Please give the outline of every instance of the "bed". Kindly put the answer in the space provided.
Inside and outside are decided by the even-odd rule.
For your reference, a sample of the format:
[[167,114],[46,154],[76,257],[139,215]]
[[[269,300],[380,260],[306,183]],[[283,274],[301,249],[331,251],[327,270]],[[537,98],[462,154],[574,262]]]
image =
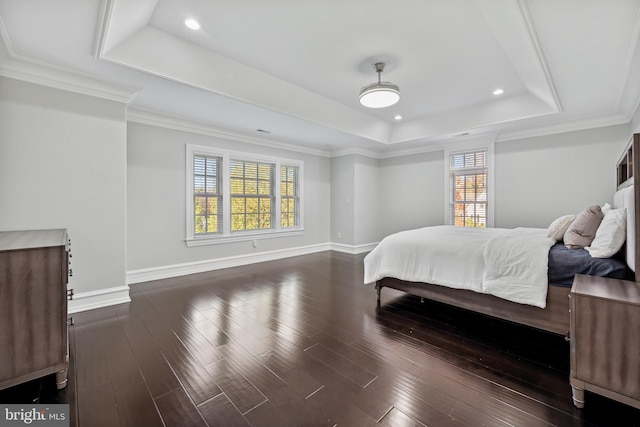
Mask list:
[[[635,158],[640,156],[640,134],[635,134],[616,165],[617,185],[611,209],[623,209],[626,217],[625,243],[621,250],[610,258],[618,263],[614,267],[582,266],[583,270],[575,272],[551,269],[553,263],[560,265],[568,261],[575,262],[581,253],[583,259],[576,261],[588,263],[589,253],[584,257],[584,249],[568,249],[561,243],[544,241],[544,236],[548,230],[538,229],[488,229],[483,231],[484,236],[478,237],[474,232],[462,233],[471,235],[469,246],[482,246],[481,255],[464,250],[465,244],[452,245],[448,250],[463,258],[457,260],[451,258],[444,264],[440,253],[448,249],[434,248],[424,256],[437,260],[432,265],[423,258],[401,261],[403,265],[399,274],[389,267],[392,258],[401,259],[415,250],[422,240],[432,240],[430,233],[440,234],[435,240],[443,245],[449,240],[467,237],[449,234],[448,226],[433,227],[398,233],[386,237],[365,258],[365,283],[375,283],[379,303],[382,288],[392,288],[414,295],[569,337],[569,295],[573,274],[578,273],[635,280],[636,265],[640,265],[639,256],[640,208],[640,186],[635,181],[640,178],[639,163]],[[532,301],[523,301],[520,289],[510,293],[510,285],[506,283],[506,297],[491,283],[502,286],[512,278],[514,284],[512,288],[522,288],[522,282],[528,274],[536,274],[539,288],[540,270],[525,270],[521,273],[511,271],[512,263],[527,257],[525,249],[519,250],[518,233],[531,234],[537,242],[530,249],[539,255],[543,251],[550,269],[544,269],[544,296],[537,295]],[[479,256],[491,256],[498,259],[498,267],[481,267],[492,270],[488,273],[477,266]],[[441,265],[453,265],[454,274],[448,274]],[[405,236],[409,242],[409,249],[402,249],[401,242]],[[495,250],[483,251],[490,240]],[[499,262],[501,256],[511,257],[508,262]],[[435,278],[439,281],[424,280],[420,277]],[[485,279],[490,284],[483,289]]]

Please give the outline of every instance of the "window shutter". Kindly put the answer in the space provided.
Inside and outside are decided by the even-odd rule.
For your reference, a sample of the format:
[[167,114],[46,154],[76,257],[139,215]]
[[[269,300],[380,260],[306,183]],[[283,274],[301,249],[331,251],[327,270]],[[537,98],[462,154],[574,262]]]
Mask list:
[[285,228],[298,226],[300,223],[299,211],[300,213],[299,204],[298,175],[298,167],[294,166],[289,166],[283,165],[280,169],[280,184],[281,206],[281,227]]
[[488,173],[487,154],[486,149],[476,151],[451,154],[449,160],[450,194],[450,216],[451,224],[458,226],[487,227],[487,204],[488,200],[487,193],[488,189],[487,184]]
[[194,208],[194,232],[196,235],[200,234],[217,234],[222,233],[222,205],[221,180],[222,158],[212,156],[194,155],[193,160],[193,186]]

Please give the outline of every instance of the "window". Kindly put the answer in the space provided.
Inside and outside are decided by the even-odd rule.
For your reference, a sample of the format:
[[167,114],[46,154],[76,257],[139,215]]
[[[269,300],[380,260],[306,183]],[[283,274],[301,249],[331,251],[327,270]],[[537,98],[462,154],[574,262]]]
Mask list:
[[488,172],[487,149],[450,154],[449,159],[450,223],[456,226],[481,227],[487,227],[488,187]]
[[274,217],[274,164],[244,161],[240,160],[230,160],[231,228],[232,232],[248,230],[271,229]]
[[271,235],[298,234],[302,232],[301,190],[302,186],[302,162],[233,152],[223,152],[207,147],[187,145],[187,246],[220,243],[241,240],[250,240]]
[[200,155],[193,156],[193,186],[194,220],[194,231],[197,234],[212,233],[222,233],[222,195],[220,191],[222,158]]
[[299,168],[296,166],[292,166],[282,165],[280,171],[281,216],[281,226],[285,228],[296,227],[299,223],[299,210],[298,175]]

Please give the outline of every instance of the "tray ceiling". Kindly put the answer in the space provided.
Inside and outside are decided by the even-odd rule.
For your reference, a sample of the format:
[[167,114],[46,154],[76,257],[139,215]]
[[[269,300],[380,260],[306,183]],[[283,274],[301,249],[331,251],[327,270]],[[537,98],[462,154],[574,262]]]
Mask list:
[[[640,0],[567,0],[560,2],[541,0],[406,0],[399,2],[376,0],[325,1],[137,0],[75,0],[39,1],[0,0],[0,32],[5,45],[0,49],[0,74],[17,76],[27,63],[111,85],[134,94],[128,102],[132,118],[160,115],[255,137],[337,152],[352,149],[367,149],[382,153],[444,144],[465,134],[505,138],[629,122],[640,100],[640,55],[638,47]],[[368,109],[358,104],[359,88],[377,80],[373,62],[387,62],[383,78],[400,86],[401,102],[386,109]],[[196,32],[183,25],[186,18],[196,18],[203,27]],[[501,96],[492,95],[497,88],[505,90]],[[256,135],[257,129],[267,130],[272,133]]]

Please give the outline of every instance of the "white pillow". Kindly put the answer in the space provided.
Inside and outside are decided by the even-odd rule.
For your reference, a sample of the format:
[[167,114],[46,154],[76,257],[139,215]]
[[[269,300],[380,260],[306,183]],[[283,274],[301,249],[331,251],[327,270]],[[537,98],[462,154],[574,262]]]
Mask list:
[[593,258],[607,258],[616,254],[623,245],[626,238],[626,214],[625,209],[610,209],[605,215],[601,223],[596,232],[595,237],[590,246],[585,248]]
[[562,240],[565,233],[568,228],[575,218],[575,215],[565,215],[558,218],[551,223],[548,229],[547,233],[547,237],[551,238],[557,241]]
[[611,207],[609,203],[605,203],[605,204],[601,206],[602,213],[606,215],[606,214],[610,209],[611,211]]

